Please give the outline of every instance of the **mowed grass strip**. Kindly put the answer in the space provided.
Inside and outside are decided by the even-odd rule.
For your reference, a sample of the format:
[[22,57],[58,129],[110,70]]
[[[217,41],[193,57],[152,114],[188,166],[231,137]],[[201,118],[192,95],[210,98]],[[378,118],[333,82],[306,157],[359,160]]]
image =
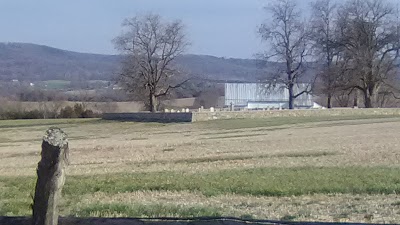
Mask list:
[[[147,190],[154,191],[189,191],[200,192],[209,196],[230,193],[234,194],[260,196],[287,196],[313,194],[345,193],[356,194],[387,194],[400,193],[400,168],[390,168],[356,167],[340,168],[334,167],[323,168],[302,167],[298,168],[261,168],[237,170],[229,170],[207,173],[191,174],[172,172],[135,173],[113,174],[89,176],[68,176],[63,193],[72,196],[97,192],[114,193],[130,192]],[[7,198],[10,194],[14,196],[33,192],[35,179],[32,177],[0,177],[0,183],[5,191],[0,193],[2,199]]]
[[[230,170],[207,173],[192,174],[171,172],[117,174],[86,176],[71,176],[67,178],[63,193],[66,204],[64,207],[71,208],[82,200],[82,196],[100,192],[109,195],[147,190],[152,191],[187,191],[203,194],[207,196],[214,196],[226,194],[261,196],[293,196],[300,195],[341,193],[346,194],[389,194],[400,193],[400,168],[372,168],[368,167],[324,168],[303,167],[301,168],[261,168],[241,170]],[[0,212],[10,215],[26,215],[30,210],[35,181],[35,177],[0,177]],[[101,212],[107,212],[107,208],[112,206],[104,206]],[[136,209],[128,209],[134,211]]]
[[346,193],[353,194],[387,194],[400,193],[400,168],[370,168],[366,167],[332,168],[323,168],[303,167],[301,168],[262,168],[239,170],[228,170],[208,173],[192,174],[165,172],[103,175],[95,177],[72,177],[66,182],[65,194],[73,196],[75,193],[86,194],[97,192],[104,192],[109,194],[147,190],[154,191],[185,191],[198,192],[208,196],[212,196],[224,194],[231,194],[261,196],[286,196],[316,194]]

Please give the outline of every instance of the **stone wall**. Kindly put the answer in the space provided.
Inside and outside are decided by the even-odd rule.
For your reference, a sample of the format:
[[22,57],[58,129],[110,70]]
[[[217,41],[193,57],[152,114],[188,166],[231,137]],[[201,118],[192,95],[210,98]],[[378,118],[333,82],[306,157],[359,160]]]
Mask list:
[[192,122],[192,113],[157,113],[141,112],[139,113],[109,113],[103,114],[102,118],[106,120],[130,121],[139,122],[154,122],[167,123],[188,122]]
[[207,111],[184,113],[150,113],[146,112],[134,113],[109,113],[103,114],[103,119],[110,120],[130,121],[141,122],[159,122],[163,123],[176,122],[195,122],[225,119],[234,119],[257,118],[291,117],[312,117],[345,116],[380,116],[391,115],[400,116],[400,108],[380,109],[362,109],[340,108],[334,109],[315,109],[293,110],[269,110],[261,111],[263,110],[253,111],[216,111],[212,112],[208,110]]
[[390,115],[396,115],[400,116],[400,108],[380,109],[362,109],[340,108],[334,109],[315,109],[293,110],[282,110],[250,111],[229,111],[201,112],[197,112],[193,113],[193,122],[206,121],[220,119],[232,119],[255,118],[262,118],[285,117],[299,117],[336,116],[355,116]]

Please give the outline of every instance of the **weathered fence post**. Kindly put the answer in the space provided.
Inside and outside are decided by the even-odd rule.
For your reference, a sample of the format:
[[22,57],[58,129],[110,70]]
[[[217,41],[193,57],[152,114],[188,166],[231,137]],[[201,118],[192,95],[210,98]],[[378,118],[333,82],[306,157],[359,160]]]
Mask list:
[[61,195],[61,191],[65,181],[65,169],[68,163],[68,153],[69,153],[67,136],[61,129],[52,127],[46,131],[42,144],[41,159],[38,164],[37,173],[38,178],[36,184],[33,208],[33,225],[57,225],[58,221],[58,210],[57,206]]

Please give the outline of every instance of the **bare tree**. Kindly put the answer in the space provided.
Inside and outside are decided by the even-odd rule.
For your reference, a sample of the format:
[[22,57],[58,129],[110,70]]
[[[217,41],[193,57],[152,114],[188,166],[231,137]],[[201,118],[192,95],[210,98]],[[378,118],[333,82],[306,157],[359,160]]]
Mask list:
[[342,89],[338,89],[335,93],[334,97],[339,107],[348,107],[350,101],[351,93],[346,90]]
[[311,38],[313,42],[314,51],[315,55],[322,65],[321,71],[319,73],[318,77],[320,81],[322,92],[327,98],[327,107],[332,109],[332,98],[336,91],[339,85],[338,82],[340,78],[339,68],[341,59],[340,49],[336,43],[336,27],[335,16],[337,5],[332,2],[332,0],[318,0],[311,4],[312,12]]
[[304,75],[305,69],[305,60],[309,52],[309,46],[308,33],[305,22],[302,21],[300,12],[294,0],[276,0],[272,5],[265,8],[272,17],[273,21],[267,21],[259,27],[259,33],[263,41],[267,42],[268,48],[267,53],[261,55],[265,61],[266,60],[273,59],[285,63],[285,67],[284,71],[280,71],[269,80],[274,82],[283,83],[288,90],[289,94],[289,109],[294,109],[294,100],[301,95],[305,94],[310,90],[300,90],[299,93],[294,93],[296,83],[298,83],[300,78]]
[[349,66],[353,67],[353,72],[349,73],[347,89],[357,89],[362,93],[365,107],[370,108],[374,107],[377,102],[378,95],[381,89],[388,90],[386,87],[391,79],[397,74],[397,68],[396,63],[399,58],[400,50],[400,39],[399,24],[396,18],[395,7],[384,0],[349,0],[347,4],[340,9],[340,22],[341,38],[340,43],[346,50],[351,59]]
[[159,98],[168,94],[170,90],[179,87],[184,81],[181,74],[173,64],[176,58],[183,53],[188,45],[185,34],[184,27],[181,21],[173,21],[171,22],[163,21],[159,15],[149,14],[148,15],[126,19],[123,23],[124,32],[114,40],[116,48],[121,51],[124,58],[122,65],[122,70],[119,80],[122,86],[145,102],[150,112],[157,112]]

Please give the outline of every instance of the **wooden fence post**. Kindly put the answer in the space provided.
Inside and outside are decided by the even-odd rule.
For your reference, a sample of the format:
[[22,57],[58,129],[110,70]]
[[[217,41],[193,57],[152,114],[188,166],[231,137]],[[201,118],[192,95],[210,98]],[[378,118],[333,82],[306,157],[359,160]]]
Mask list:
[[61,196],[61,191],[65,181],[65,169],[68,163],[68,152],[69,154],[67,135],[59,128],[52,127],[46,131],[42,144],[41,159],[38,164],[37,173],[38,178],[37,180],[33,205],[33,225],[58,225],[58,207],[57,209],[58,202]]

